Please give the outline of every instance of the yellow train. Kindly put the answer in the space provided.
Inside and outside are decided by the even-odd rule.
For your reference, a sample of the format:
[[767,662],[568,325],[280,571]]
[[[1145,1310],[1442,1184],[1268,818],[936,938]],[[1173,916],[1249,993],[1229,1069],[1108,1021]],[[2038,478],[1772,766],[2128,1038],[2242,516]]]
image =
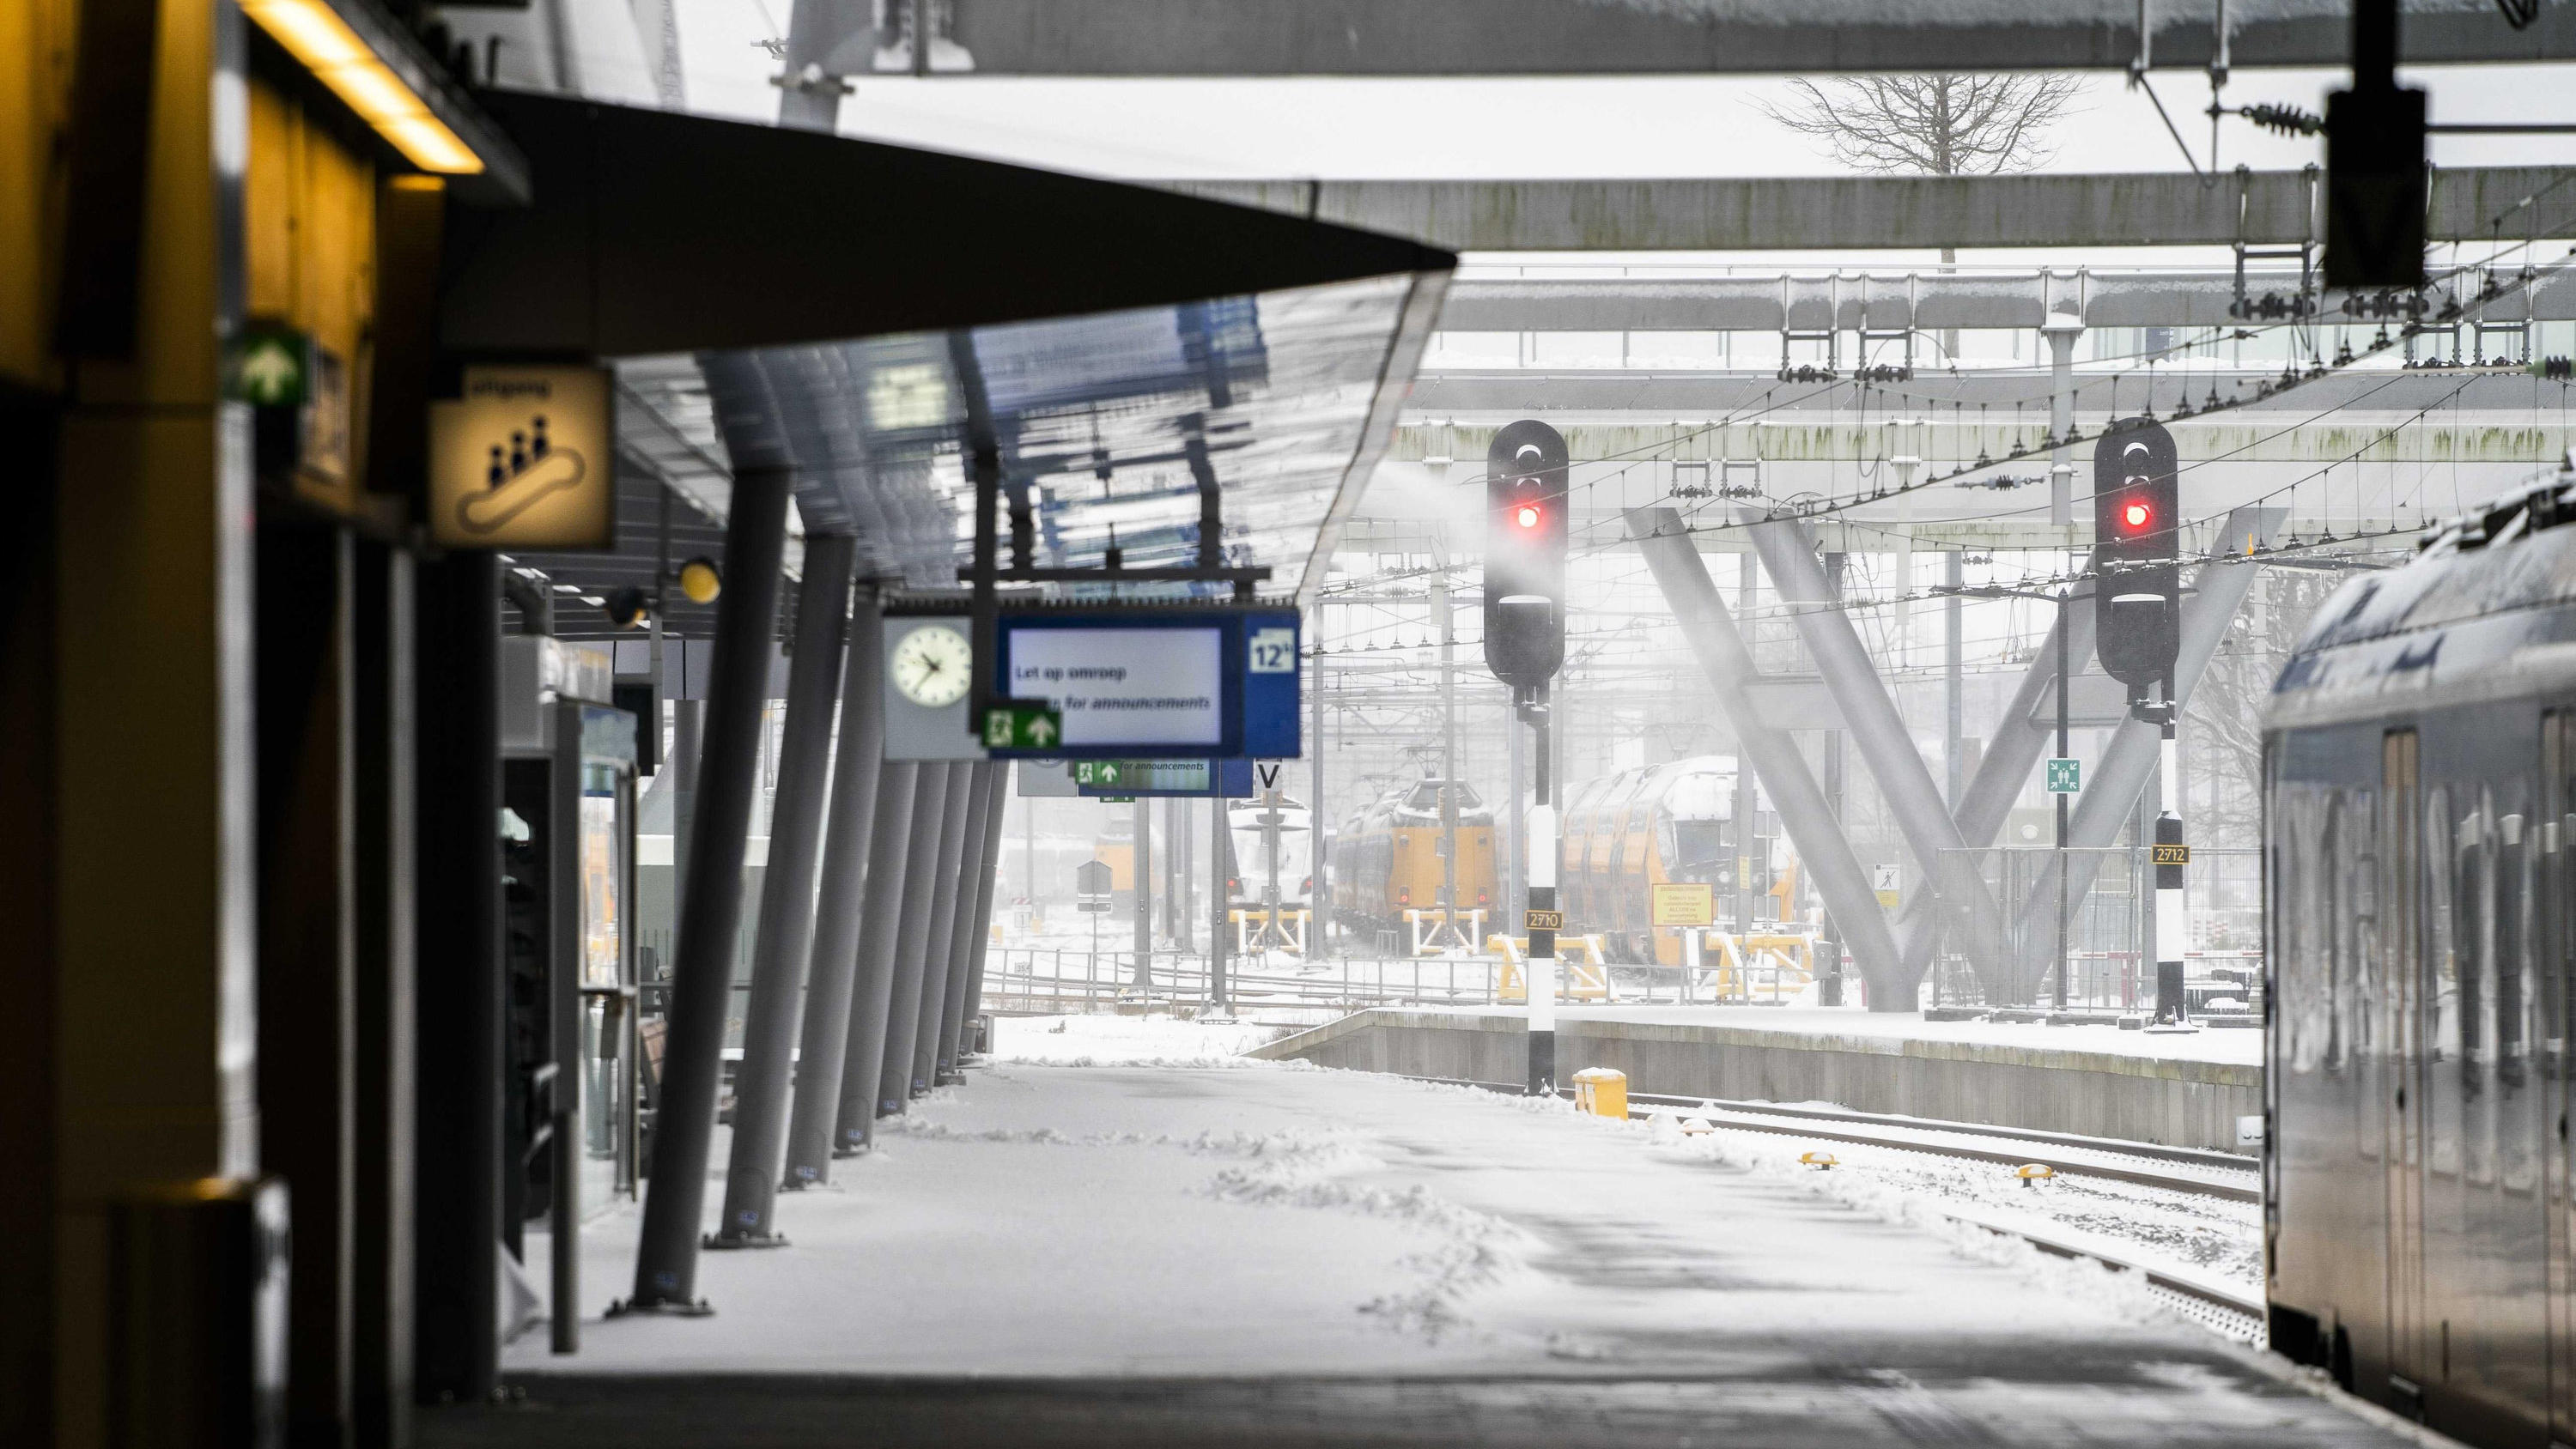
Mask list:
[[1729,757],[1703,756],[1599,777],[1569,791],[1561,814],[1560,899],[1571,935],[1600,935],[1607,958],[1617,963],[1680,965],[1682,948],[1675,932],[1651,927],[1650,887],[1665,882],[1704,881],[1714,886],[1720,920],[1731,916],[1738,857],[1747,859],[1761,889],[1776,900],[1768,838],[1755,831],[1749,850],[1740,845],[1733,817],[1737,762]]
[[1346,821],[1330,844],[1328,888],[1335,915],[1349,927],[1372,929],[1402,929],[1406,909],[1433,909],[1443,904],[1443,791],[1454,787],[1457,825],[1456,901],[1460,911],[1484,909],[1489,929],[1499,921],[1500,893],[1497,875],[1494,814],[1470,785],[1428,779],[1389,790]]
[[1110,866],[1111,873],[1110,889],[1114,898],[1131,898],[1134,887],[1135,848],[1132,810],[1123,807],[1109,810],[1107,819],[1096,838],[1093,858]]

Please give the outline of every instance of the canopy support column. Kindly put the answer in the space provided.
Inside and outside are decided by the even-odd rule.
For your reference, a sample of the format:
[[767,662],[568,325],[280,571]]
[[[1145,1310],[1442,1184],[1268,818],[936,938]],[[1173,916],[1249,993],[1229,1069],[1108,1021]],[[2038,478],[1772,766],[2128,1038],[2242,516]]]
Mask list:
[[781,1246],[772,1221],[794,1065],[791,1056],[803,1009],[815,914],[814,873],[833,744],[834,706],[840,691],[848,589],[857,542],[851,535],[816,535],[806,538],[781,751],[746,1015],[723,1213],[706,1246],[718,1248]]
[[885,765],[882,759],[883,725],[880,696],[883,657],[881,617],[873,588],[861,588],[850,619],[828,826],[794,1082],[782,1189],[797,1190],[826,1181],[846,1067],[862,941],[862,901],[877,909],[867,882],[874,857],[871,846]]
[[831,1156],[855,1155],[870,1145],[880,1097],[880,1083],[888,1048],[888,1025],[898,968],[898,954],[909,879],[908,846],[915,816],[917,793],[925,767],[915,762],[886,761],[881,772],[870,839],[866,897],[858,943],[836,1117],[823,1100],[816,1103],[818,1121],[832,1121]]
[[724,591],[718,602],[715,653],[671,988],[662,1091],[633,1294],[620,1310],[713,1311],[694,1295],[699,1229],[742,905],[742,873],[756,781],[757,752],[777,603],[792,469],[737,469],[724,550]]
[[939,1041],[951,979],[961,901],[971,901],[971,895],[961,890],[960,875],[973,822],[973,805],[986,764],[961,762],[951,765],[938,837],[937,869],[922,961],[922,985],[916,1014],[910,1024],[914,1039],[908,1082],[909,1096],[925,1096],[937,1082]]

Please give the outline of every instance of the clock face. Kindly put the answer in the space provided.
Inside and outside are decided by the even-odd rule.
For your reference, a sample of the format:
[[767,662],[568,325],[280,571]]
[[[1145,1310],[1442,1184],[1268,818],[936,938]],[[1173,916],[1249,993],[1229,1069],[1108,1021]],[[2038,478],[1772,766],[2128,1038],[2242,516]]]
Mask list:
[[900,637],[889,657],[888,666],[894,684],[904,697],[925,708],[942,708],[964,698],[971,685],[972,648],[966,635],[945,624],[925,624]]

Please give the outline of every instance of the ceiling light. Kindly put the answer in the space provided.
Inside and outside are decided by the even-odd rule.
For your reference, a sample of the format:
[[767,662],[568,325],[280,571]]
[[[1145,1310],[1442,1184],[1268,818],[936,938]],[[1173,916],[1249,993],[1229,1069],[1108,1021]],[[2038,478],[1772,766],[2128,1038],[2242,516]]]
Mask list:
[[411,163],[427,172],[455,175],[479,174],[485,164],[324,0],[243,0],[243,10]]

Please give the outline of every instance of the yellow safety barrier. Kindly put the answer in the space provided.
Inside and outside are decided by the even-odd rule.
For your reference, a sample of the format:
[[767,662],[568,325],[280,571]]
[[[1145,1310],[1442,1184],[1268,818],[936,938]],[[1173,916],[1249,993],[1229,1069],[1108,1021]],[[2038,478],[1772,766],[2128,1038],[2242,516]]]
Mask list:
[[[1599,1001],[1613,1000],[1607,960],[1598,934],[1578,937],[1559,936],[1560,999]],[[1493,934],[1487,940],[1487,953],[1501,958],[1496,1000],[1506,1002],[1525,1002],[1527,989],[1523,969],[1526,950],[1525,939]]]
[[1596,1067],[1582,1070],[1573,1075],[1577,1111],[1622,1120],[1628,1117],[1626,1081],[1624,1073],[1613,1069]]

